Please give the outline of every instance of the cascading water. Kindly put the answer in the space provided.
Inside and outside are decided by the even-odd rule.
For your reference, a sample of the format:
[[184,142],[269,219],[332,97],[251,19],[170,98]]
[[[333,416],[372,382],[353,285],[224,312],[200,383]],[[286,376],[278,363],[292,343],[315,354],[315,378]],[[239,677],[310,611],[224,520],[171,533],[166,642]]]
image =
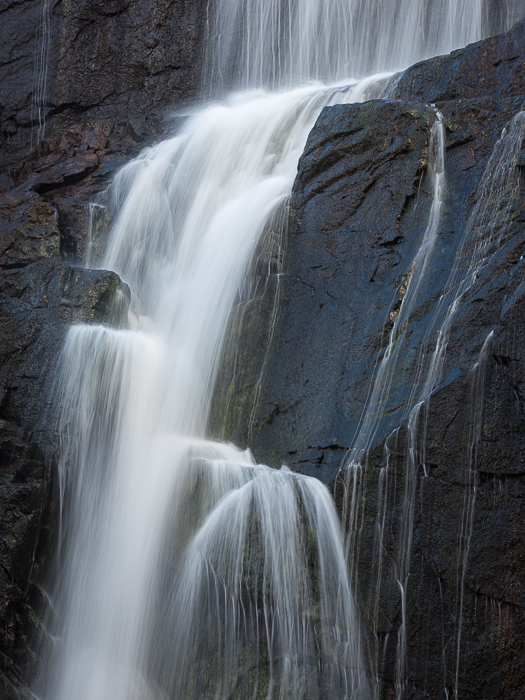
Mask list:
[[[367,82],[348,89],[305,87],[290,93],[241,95],[201,112],[172,140],[153,148],[121,171],[113,186],[113,199],[122,209],[103,265],[119,270],[136,295],[130,321],[135,330],[120,331],[82,325],[72,329],[65,349],[61,399],[64,473],[67,533],[63,543],[63,568],[57,594],[68,629],[54,661],[50,662],[46,693],[53,698],[114,699],[175,693],[175,697],[226,697],[264,692],[264,697],[318,697],[326,687],[336,688],[342,697],[354,697],[366,688],[353,602],[347,578],[341,534],[328,492],[318,482],[254,465],[248,454],[203,440],[212,390],[230,310],[242,290],[245,274],[267,219],[291,189],[297,163],[313,120],[326,103],[359,98]],[[210,492],[187,513],[186,504],[196,490]],[[206,668],[208,681],[196,681]],[[206,469],[215,474],[206,486]]]
[[212,91],[218,87],[290,87],[314,79],[326,82],[366,76],[376,72],[400,70],[423,58],[448,52],[512,26],[523,15],[519,0],[492,2],[485,0],[341,0],[311,0],[300,2],[293,0],[219,0],[210,24],[206,78],[206,88]]
[[[156,673],[174,697],[264,697],[305,698],[333,693],[340,697],[366,697],[366,687],[355,628],[354,604],[348,585],[339,523],[326,490],[318,481],[299,477],[284,469],[277,471],[254,465],[246,454],[242,463],[231,446],[206,446],[213,459],[197,461],[184,486],[192,512],[183,512],[186,520],[198,519],[201,523],[179,561],[173,580],[167,581],[171,594],[152,650]],[[190,497],[197,481],[203,494],[196,501]],[[208,679],[202,679],[202,662],[206,659]],[[184,525],[178,522],[173,531],[179,532]]]
[[[331,88],[316,82],[280,92],[253,91],[234,95],[195,114],[177,137],[148,150],[118,173],[110,193],[118,218],[103,265],[119,272],[131,288],[133,300],[128,331],[81,325],[71,329],[66,344],[59,392],[63,507],[60,556],[53,596],[60,628],[38,693],[51,700],[123,700],[171,698],[361,698],[371,694],[359,621],[351,590],[340,526],[328,491],[315,480],[254,464],[249,452],[206,440],[206,426],[216,373],[231,308],[244,291],[247,271],[266,222],[290,193],[299,156],[316,117],[325,105],[363,100],[376,77],[358,82],[347,80]],[[213,82],[246,87],[291,87],[314,79],[331,80],[393,68],[484,35],[486,2],[428,3],[404,0],[393,25],[373,2],[224,2],[217,6],[207,75]],[[438,114],[432,137],[435,198],[424,244],[430,250],[439,213],[442,176],[442,127]],[[404,301],[407,306],[427,263],[423,247]],[[395,54],[401,30],[415,39]],[[425,27],[436,27],[436,35],[427,41]]]

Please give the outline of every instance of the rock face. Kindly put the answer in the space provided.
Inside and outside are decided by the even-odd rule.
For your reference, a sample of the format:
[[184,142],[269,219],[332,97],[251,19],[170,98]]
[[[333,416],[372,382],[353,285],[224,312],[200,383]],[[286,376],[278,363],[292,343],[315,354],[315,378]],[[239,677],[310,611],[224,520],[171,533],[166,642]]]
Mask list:
[[37,620],[45,604],[45,598],[38,584],[46,562],[46,547],[55,530],[56,506],[53,486],[56,476],[54,457],[57,448],[51,403],[52,387],[65,335],[70,324],[76,322],[102,322],[121,325],[126,317],[129,291],[115,273],[77,268],[55,259],[35,262],[3,271],[0,276],[0,317],[2,336],[0,355],[0,441],[1,447],[0,470],[0,591],[0,645],[4,661],[0,686],[0,697],[14,697],[9,687],[30,681],[35,670],[33,650],[44,633]]
[[40,585],[51,560],[57,519],[56,472],[57,441],[50,401],[58,361],[69,324],[76,322],[122,324],[126,317],[130,291],[114,273],[75,266],[99,260],[111,222],[110,210],[92,203],[107,186],[116,169],[154,141],[166,136],[178,123],[165,112],[187,104],[195,95],[199,80],[202,2],[155,1],[150,3],[32,0],[22,2],[6,0],[0,8],[4,25],[14,30],[5,33],[0,51],[0,371],[0,649],[3,661],[0,673],[0,698],[19,697],[20,687],[31,682],[37,667],[35,652],[45,635],[39,621],[47,601]]
[[[525,268],[525,190],[522,184],[503,192],[483,192],[490,199],[504,196],[507,207],[496,207],[493,228],[504,232],[454,313],[441,379],[423,407],[415,436],[406,420],[412,387],[422,380],[418,361],[423,345],[434,348],[430,328],[477,200],[482,177],[502,131],[524,105],[525,24],[524,20],[508,33],[413,67],[391,83],[388,93],[395,99],[325,108],[311,134],[301,161],[290,204],[284,270],[236,315],[240,345],[235,363],[225,358],[211,427],[216,434],[252,448],[258,460],[318,477],[335,489],[354,547],[353,574],[374,671],[379,675],[382,697],[424,698],[467,697],[520,700],[525,686],[525,558],[524,383],[522,310]],[[414,259],[427,225],[433,193],[428,170],[430,130],[436,118],[431,102],[443,113],[446,139],[446,193],[435,252],[403,331],[403,344],[363,468],[338,472],[353,441],[409,282]],[[272,317],[271,348],[254,359],[254,309],[265,310],[268,328]],[[512,165],[511,180],[517,184],[523,168],[523,152]],[[411,479],[410,448],[416,445],[416,461]]]
[[143,117],[155,114],[159,117],[194,100],[199,84],[204,4],[198,0],[153,0],[145,4],[134,0],[113,0],[109,3],[96,0],[68,0],[64,2],[32,0],[4,0],[1,8],[3,25],[14,28],[4,38],[0,51],[0,167],[8,166],[26,157],[44,136],[59,134],[64,127],[104,119],[138,123],[129,127],[136,137],[141,137]]
[[394,81],[396,97],[400,99],[414,99],[430,103],[461,99],[487,97],[495,98],[513,95],[523,95],[525,91],[525,47],[523,43],[523,19],[509,32],[485,40],[453,52],[449,55],[441,56],[416,64],[407,70]]
[[[237,351],[225,359],[213,416],[213,431],[252,448],[260,460],[315,476],[334,486],[342,511],[344,478],[336,478],[360,420],[375,371],[404,298],[412,264],[428,219],[432,197],[428,172],[430,131],[437,117],[430,103],[436,103],[445,120],[447,189],[437,255],[405,332],[406,346],[368,457],[356,503],[363,522],[355,538],[360,550],[354,577],[370,651],[385,697],[465,697],[522,700],[525,685],[524,558],[525,441],[522,312],[525,239],[525,199],[521,188],[511,204],[506,237],[455,315],[441,382],[426,407],[425,458],[417,466],[417,489],[406,499],[406,407],[414,377],[414,362],[454,261],[487,161],[503,128],[521,108],[525,94],[525,22],[509,33],[412,67],[383,90],[390,99],[330,108],[321,115],[302,157],[285,227],[282,210],[269,225],[258,252],[255,298],[238,309],[230,334],[241,339]],[[50,560],[56,519],[56,443],[49,395],[65,333],[72,322],[122,324],[130,291],[114,273],[75,267],[100,257],[112,212],[93,203],[118,168],[145,147],[177,128],[169,112],[188,105],[197,95],[206,4],[196,0],[115,0],[5,1],[1,7],[3,25],[15,28],[0,46],[0,354],[0,651],[0,698],[14,698],[35,673],[35,650],[45,634],[38,621],[46,598],[39,586]],[[400,525],[407,502],[414,507],[405,617],[395,570],[406,535]],[[407,643],[400,693],[395,691],[400,629]],[[383,504],[382,569],[377,571],[378,509]],[[518,174],[525,168],[524,154],[517,161]]]

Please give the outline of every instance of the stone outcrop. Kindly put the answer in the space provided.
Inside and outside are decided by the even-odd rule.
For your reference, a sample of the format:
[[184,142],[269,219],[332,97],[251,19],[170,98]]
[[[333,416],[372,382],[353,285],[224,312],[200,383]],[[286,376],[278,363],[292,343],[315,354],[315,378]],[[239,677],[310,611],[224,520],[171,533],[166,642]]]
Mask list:
[[195,100],[200,81],[204,3],[199,0],[154,0],[145,4],[136,0],[113,0],[109,3],[96,0],[44,0],[4,0],[0,9],[3,25],[14,29],[5,33],[0,51],[0,167],[5,167],[24,159],[45,136],[60,134],[65,127],[102,120],[125,121],[134,135],[140,137],[143,117],[154,115],[158,118]]
[[48,548],[56,529],[57,504],[55,491],[57,442],[51,400],[58,362],[68,327],[75,322],[101,322],[120,325],[126,320],[129,291],[115,273],[74,267],[55,258],[35,262],[5,270],[0,275],[0,321],[2,332],[0,352],[0,613],[0,645],[3,661],[0,682],[0,697],[15,697],[12,687],[30,681],[35,671],[34,651],[45,633],[39,622],[46,604],[45,596],[40,587],[45,568],[52,557]]
[[448,55],[437,57],[415,64],[394,80],[395,94],[399,99],[411,99],[432,103],[451,100],[487,97],[494,98],[510,96],[523,96],[525,92],[525,47],[523,41],[523,20],[508,32],[476,43],[455,51]]
[[[358,428],[374,376],[405,293],[414,257],[426,227],[432,196],[427,168],[430,128],[436,117],[431,102],[442,112],[446,131],[446,195],[436,251],[404,333],[404,344],[360,482],[356,504],[362,517],[357,533],[356,589],[369,646],[376,658],[383,698],[396,697],[396,648],[402,620],[399,556],[408,539],[402,525],[411,512],[410,575],[405,589],[407,650],[402,697],[407,698],[469,697],[520,700],[525,686],[525,602],[524,537],[525,461],[523,296],[525,268],[525,189],[521,183],[505,215],[505,237],[464,298],[454,318],[441,379],[425,409],[427,417],[419,423],[416,485],[407,497],[407,407],[426,330],[445,287],[486,166],[501,132],[524,105],[525,24],[523,20],[510,33],[416,65],[391,82],[387,92],[394,99],[325,108],[309,137],[292,193],[283,271],[238,311],[235,330],[241,341],[235,361],[225,357],[211,427],[217,435],[251,447],[258,460],[318,477],[335,489],[337,503],[343,509],[345,473],[338,473]],[[256,354],[254,319],[263,309],[272,325],[270,350]],[[382,523],[382,571],[377,571],[378,526]],[[522,175],[523,152],[516,163],[516,178]]]

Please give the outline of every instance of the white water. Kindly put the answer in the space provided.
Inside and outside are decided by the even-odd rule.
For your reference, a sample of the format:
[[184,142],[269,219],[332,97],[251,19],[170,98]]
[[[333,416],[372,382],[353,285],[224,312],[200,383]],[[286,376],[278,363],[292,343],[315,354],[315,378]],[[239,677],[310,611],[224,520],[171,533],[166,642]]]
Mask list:
[[[348,87],[327,87],[318,83],[279,92],[250,91],[231,96],[196,113],[178,136],[147,151],[119,172],[111,191],[113,206],[119,214],[103,266],[119,271],[134,293],[129,330],[118,331],[98,326],[74,326],[67,339],[59,397],[63,507],[61,559],[53,596],[61,628],[42,683],[42,695],[50,700],[127,700],[173,698],[314,698],[334,694],[339,698],[369,696],[364,654],[344,556],[341,531],[327,490],[314,480],[254,464],[248,452],[207,441],[205,433],[211,397],[229,314],[245,283],[247,270],[268,217],[291,191],[298,160],[315,119],[324,105],[364,99],[375,78]],[[364,48],[340,41],[350,23],[365,15],[367,28],[374,22],[375,4],[337,3],[326,7],[304,0],[283,36],[280,3],[257,4],[258,14],[233,2],[218,9],[236,37],[246,26],[264,28],[234,58],[223,45],[216,51],[216,66],[220,71],[231,60],[240,85],[294,85],[315,78],[334,78],[380,66],[392,68],[423,56],[424,32],[408,10],[396,23],[418,39],[404,55],[386,61],[393,41],[389,22],[377,24],[368,58]],[[453,3],[467,17],[458,36],[447,18],[438,29],[451,45],[469,40],[472,26],[481,33],[475,2]],[[412,13],[421,3],[411,2]]]
[[[214,381],[230,310],[245,281],[246,273],[266,220],[291,189],[297,163],[313,121],[325,103],[359,99],[369,81],[350,89],[309,87],[282,94],[249,93],[198,113],[177,137],[150,150],[120,172],[113,186],[114,203],[122,209],[103,265],[118,270],[136,294],[129,332],[86,326],[73,327],[66,346],[61,394],[66,536],[63,543],[63,569],[57,594],[67,626],[48,675],[46,697],[112,700],[175,693],[175,697],[231,697],[244,664],[250,666],[246,692],[253,693],[265,682],[265,697],[300,697],[305,683],[310,697],[317,697],[328,682],[346,697],[354,697],[365,681],[339,526],[328,491],[315,481],[257,466],[234,448],[203,440]],[[257,513],[261,555],[249,565],[260,571],[251,588],[244,580],[247,540]],[[184,509],[194,490],[204,488],[194,475],[196,464],[213,472],[208,501],[189,516]],[[235,594],[225,610],[205,607],[211,566],[220,596]],[[209,671],[207,684],[195,684],[199,672],[220,662],[223,678]],[[258,679],[259,653],[252,652],[254,639],[264,647],[264,678]],[[322,564],[314,570],[308,564],[307,540]],[[210,616],[215,616],[213,649],[202,650],[210,638]],[[246,629],[256,628],[247,639],[237,630],[241,613]],[[202,666],[196,666],[194,650],[199,649]],[[161,633],[155,620],[162,617]],[[158,633],[165,642],[156,646]]]
[[[248,455],[237,455],[231,446],[205,446],[209,454],[190,471],[182,488],[183,498],[192,493],[198,481],[203,498],[190,500],[192,515],[202,523],[179,561],[161,626],[160,639],[156,639],[153,652],[157,674],[174,697],[207,697],[210,681],[216,697],[267,697],[294,698],[315,697],[328,690],[340,697],[365,697],[366,681],[360,659],[359,639],[355,632],[355,610],[347,579],[340,525],[327,490],[316,480],[298,477],[284,468],[280,471],[253,465]],[[201,679],[201,663],[211,660],[207,671],[211,679]],[[261,657],[270,667],[262,673]],[[174,526],[174,532],[181,532],[183,523]],[[314,576],[310,559],[315,559]]]
[[496,3],[483,0],[323,0],[217,0],[215,12],[211,7],[206,79],[208,91],[221,87],[290,87],[315,79],[327,82],[362,77],[378,72],[399,70],[427,57],[442,54],[508,28],[524,15],[520,0],[502,0]]

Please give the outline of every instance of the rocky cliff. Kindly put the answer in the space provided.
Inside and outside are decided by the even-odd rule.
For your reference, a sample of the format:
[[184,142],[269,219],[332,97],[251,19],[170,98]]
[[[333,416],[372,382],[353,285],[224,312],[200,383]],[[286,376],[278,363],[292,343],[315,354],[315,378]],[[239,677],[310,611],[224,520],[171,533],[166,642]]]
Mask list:
[[40,586],[52,554],[57,517],[56,435],[49,401],[67,326],[77,321],[123,324],[129,291],[115,273],[79,268],[90,252],[92,260],[102,246],[112,217],[107,209],[89,206],[97,193],[105,189],[116,169],[150,143],[163,137],[178,123],[171,113],[194,100],[199,86],[203,3],[194,0],[139,2],[6,0],[0,6],[4,31],[0,53],[0,618],[0,698],[19,697],[15,689],[31,683],[38,663],[34,653],[46,635],[40,621],[47,602]]
[[[391,99],[325,108],[310,135],[292,193],[284,257],[274,246],[273,263],[255,271],[266,290],[239,308],[231,333],[241,341],[235,357],[225,357],[213,422],[215,433],[252,448],[258,460],[318,477],[332,487],[351,533],[355,559],[353,573],[370,652],[385,697],[423,698],[466,697],[520,700],[525,686],[525,604],[524,533],[525,463],[523,298],[525,266],[525,190],[522,182],[524,150],[511,165],[513,187],[504,192],[479,187],[501,132],[523,108],[525,93],[525,20],[509,33],[416,65],[392,80],[382,92]],[[426,229],[433,195],[428,167],[430,134],[439,109],[445,125],[445,199],[431,266],[420,283],[417,302],[402,328],[396,367],[382,403],[369,408],[377,422],[371,448],[359,467],[339,472],[363,418],[363,413],[414,268],[414,261]],[[480,238],[488,227],[503,233],[453,314],[441,379],[420,409],[425,415],[409,423],[407,409],[426,366],[417,358],[433,356],[437,339],[430,333],[449,285],[451,268],[467,269],[475,248],[460,250],[463,233],[481,196],[496,212],[475,234]],[[409,576],[401,575],[409,557]]]
[[[372,648],[381,647],[378,665],[385,698],[394,696],[395,644],[401,622],[401,600],[394,569],[399,502],[405,476],[404,408],[413,376],[413,363],[428,320],[443,290],[486,165],[502,129],[520,109],[525,95],[525,23],[509,33],[413,67],[384,88],[390,99],[325,109],[312,133],[301,161],[291,202],[285,242],[279,216],[267,230],[254,271],[264,292],[238,309],[230,335],[239,339],[240,362],[225,356],[212,429],[222,436],[252,446],[258,459],[316,476],[338,487],[337,499],[342,508],[340,466],[353,438],[377,365],[400,307],[412,263],[426,224],[432,197],[428,174],[430,130],[436,118],[432,102],[443,112],[446,129],[447,192],[437,262],[410,322],[396,386],[368,459],[366,499],[362,499],[361,565],[356,575],[365,631]],[[6,26],[17,26],[0,48],[0,111],[3,171],[0,177],[0,313],[2,332],[0,375],[0,650],[3,658],[0,697],[16,697],[15,688],[31,681],[35,668],[34,651],[45,634],[39,620],[46,601],[39,585],[49,562],[56,519],[56,438],[48,399],[67,325],[77,321],[122,324],[129,292],[115,274],[76,267],[103,245],[112,212],[89,205],[125,161],[175,127],[170,112],[191,103],[197,93],[203,27],[202,4],[195,0],[150,2],[75,0],[6,2],[0,8]],[[521,189],[510,210],[506,240],[462,304],[453,324],[443,379],[428,405],[425,465],[420,465],[414,512],[410,583],[407,596],[408,641],[406,697],[441,697],[454,691],[458,675],[458,695],[519,700],[525,686],[523,557],[524,439],[521,319],[525,200]],[[461,605],[458,609],[459,534],[472,494],[464,468],[473,419],[473,390],[482,396],[483,428],[475,461],[475,507]],[[388,443],[393,465],[378,609],[374,545],[385,441],[396,427],[398,441]],[[473,371],[491,332],[490,347],[473,384]],[[458,660],[459,610],[463,628]]]
[[65,127],[101,120],[120,122],[137,141],[144,133],[143,117],[159,119],[195,99],[200,82],[201,49],[204,3],[194,0],[154,0],[146,4],[130,0],[112,0],[108,3],[95,0],[21,0],[4,0],[0,7],[3,25],[11,30],[4,34],[0,54],[0,167],[25,159],[43,137],[62,132]]

